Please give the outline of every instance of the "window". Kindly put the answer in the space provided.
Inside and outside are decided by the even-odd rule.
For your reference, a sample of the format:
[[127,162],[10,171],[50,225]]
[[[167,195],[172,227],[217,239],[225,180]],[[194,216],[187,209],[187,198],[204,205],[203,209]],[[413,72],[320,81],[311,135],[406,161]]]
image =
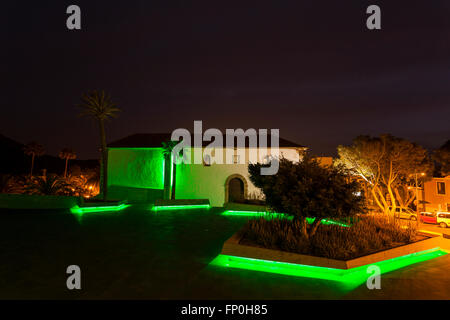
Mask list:
[[447,211],[449,211],[450,213],[450,203],[447,203]]
[[445,186],[445,182],[437,182],[437,193],[441,195],[445,195],[446,193]]

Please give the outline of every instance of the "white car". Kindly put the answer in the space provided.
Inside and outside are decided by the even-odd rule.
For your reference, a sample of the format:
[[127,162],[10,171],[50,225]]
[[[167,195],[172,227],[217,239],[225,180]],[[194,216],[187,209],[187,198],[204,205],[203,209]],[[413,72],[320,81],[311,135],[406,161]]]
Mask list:
[[439,224],[439,226],[443,228],[450,227],[450,212],[437,212],[437,224]]
[[[416,221],[417,219],[417,214],[409,208],[401,207],[396,207],[395,212],[395,216],[396,218],[412,220],[412,221]],[[392,210],[392,207],[389,207],[390,210]]]

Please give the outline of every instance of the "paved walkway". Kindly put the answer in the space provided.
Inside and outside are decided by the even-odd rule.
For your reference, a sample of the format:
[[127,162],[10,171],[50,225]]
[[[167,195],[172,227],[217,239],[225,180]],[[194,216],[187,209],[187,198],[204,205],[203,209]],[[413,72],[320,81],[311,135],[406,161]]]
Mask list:
[[[130,208],[121,212],[111,213],[86,214],[78,219],[71,214],[55,213],[23,214],[0,214],[0,299],[205,299],[415,299],[450,299],[450,255],[407,267],[382,276],[382,290],[368,290],[365,285],[350,291],[331,281],[292,277],[252,271],[209,266],[209,262],[219,254],[224,241],[240,228],[245,221],[243,217],[223,217],[218,210],[191,210],[155,213],[144,208]],[[70,291],[66,289],[66,267],[72,264],[80,265],[82,272],[82,291]]]

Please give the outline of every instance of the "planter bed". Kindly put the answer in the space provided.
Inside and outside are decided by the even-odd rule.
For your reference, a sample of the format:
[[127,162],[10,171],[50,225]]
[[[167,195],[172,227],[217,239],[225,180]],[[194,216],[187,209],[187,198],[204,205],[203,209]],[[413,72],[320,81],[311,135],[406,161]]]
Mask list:
[[366,268],[370,265],[377,265],[382,274],[405,266],[444,255],[448,252],[441,249],[444,240],[441,236],[427,235],[427,239],[408,244],[349,260],[339,260],[263,248],[240,244],[241,237],[238,232],[225,242],[221,254],[212,261],[212,265],[260,271],[294,276],[315,278],[338,281],[349,284],[360,284],[366,281],[369,275]]
[[[256,217],[280,218],[284,218],[292,220],[293,217],[283,213],[270,212],[263,210],[256,211],[248,210],[235,210],[229,209],[225,207],[226,210],[221,215],[230,216]],[[328,225],[332,224],[337,225],[344,227],[349,227],[349,225],[345,223],[328,219],[322,219],[322,224]],[[314,223],[314,218],[306,218],[308,224]]]

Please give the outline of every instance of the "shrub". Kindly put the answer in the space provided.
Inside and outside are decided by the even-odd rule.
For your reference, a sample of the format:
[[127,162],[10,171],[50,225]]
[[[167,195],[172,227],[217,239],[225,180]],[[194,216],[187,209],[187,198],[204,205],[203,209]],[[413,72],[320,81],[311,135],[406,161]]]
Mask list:
[[348,171],[341,166],[323,166],[306,154],[300,162],[293,162],[283,158],[279,160],[279,169],[276,175],[261,175],[260,170],[264,165],[259,163],[255,164],[250,164],[248,168],[250,179],[255,186],[261,189],[265,197],[267,204],[273,212],[282,212],[293,216],[295,220],[301,220],[300,226],[304,226],[308,217],[317,218],[310,229],[303,228],[303,237],[309,237],[313,236],[323,218],[339,219],[356,215],[365,212],[365,201],[361,194],[361,186],[349,178]]
[[310,238],[305,237],[302,231],[302,221],[275,218],[269,219],[264,218],[249,220],[242,232],[242,244],[254,245],[266,248],[341,260],[347,260],[384,250],[416,241],[417,236],[416,225],[408,221],[401,225],[388,216],[363,216],[354,220],[352,227],[343,227],[336,225],[328,225],[320,224],[315,234]]

